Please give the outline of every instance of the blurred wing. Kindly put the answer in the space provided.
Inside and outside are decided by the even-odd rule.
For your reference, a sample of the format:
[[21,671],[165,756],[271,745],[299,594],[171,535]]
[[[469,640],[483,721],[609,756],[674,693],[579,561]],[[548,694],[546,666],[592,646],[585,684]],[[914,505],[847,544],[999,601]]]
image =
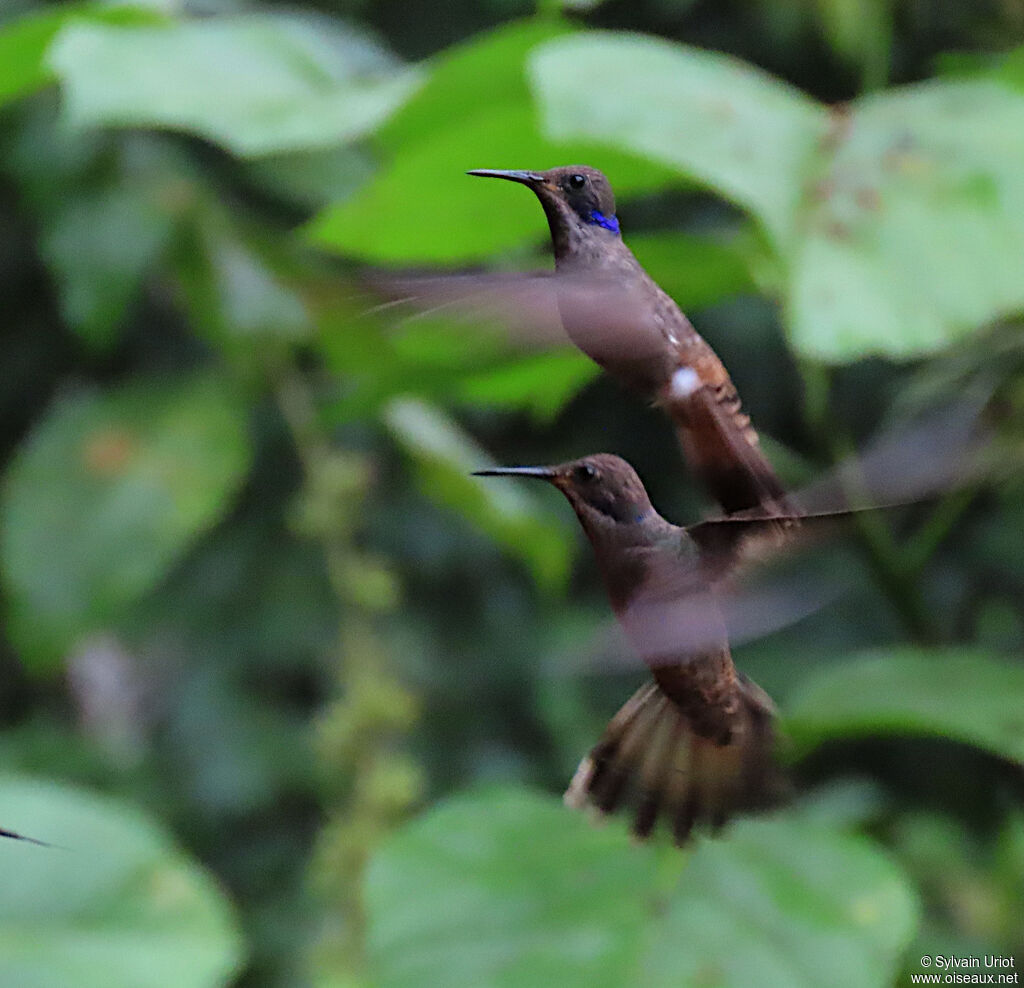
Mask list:
[[[831,515],[796,521],[790,516],[766,519],[726,519],[704,523],[687,531],[695,534],[702,557],[696,573],[684,566],[673,573],[671,566],[652,574],[618,619],[633,650],[648,666],[659,667],[685,660],[685,656],[700,654],[765,636],[805,618],[838,599],[848,589],[838,577],[828,580],[808,573],[801,551],[836,528],[836,516]],[[612,642],[621,651],[621,635]]]
[[684,662],[689,658],[728,649],[728,635],[717,597],[704,577],[698,559],[689,560],[668,552],[649,553],[644,566],[644,579],[623,606],[617,608],[617,618],[634,652],[651,668],[660,668]]
[[373,271],[362,273],[361,280],[370,291],[387,300],[372,311],[379,313],[386,312],[398,319],[408,320],[426,316],[446,317],[494,330],[516,342],[531,346],[553,346],[569,342],[561,321],[552,274],[542,273],[501,273],[487,272],[440,275],[396,274]]
[[604,622],[585,648],[558,657],[556,669],[613,671],[637,669],[639,659],[650,668],[677,665],[684,654],[700,655],[721,647],[725,639],[731,648],[778,632],[816,613],[840,599],[851,587],[837,574],[828,579],[800,567],[802,560],[793,562],[785,574],[762,574],[756,568],[735,584],[661,601],[649,600],[637,605],[631,616],[632,629],[628,632],[621,622]]
[[[699,580],[688,567],[660,574],[658,585],[632,603],[628,640],[649,666],[678,661],[680,653],[713,649],[725,641],[734,646],[784,628],[832,603],[849,589],[840,578],[794,573],[780,579],[776,572],[767,572],[768,564],[783,561],[834,535],[843,521],[858,512],[905,505],[975,481],[989,436],[981,423],[982,400],[969,399],[926,416],[907,428],[885,434],[858,458],[849,460],[824,480],[790,498],[806,512],[767,514],[757,509],[722,518],[706,520],[686,529],[700,551]],[[612,648],[597,650],[603,661],[617,668],[624,664],[622,635],[612,637]]]
[[822,480],[788,497],[792,511],[768,512],[752,509],[723,518],[710,519],[687,528],[687,532],[699,546],[706,578],[714,584],[731,576],[748,564],[770,558],[795,539],[805,543],[828,535],[837,522],[859,512],[904,506],[968,484],[975,481],[990,437],[981,420],[983,401],[968,399],[932,412],[906,428],[886,432],[858,456],[849,458]]
[[943,492],[970,484],[978,478],[982,463],[982,454],[992,438],[981,417],[990,395],[985,391],[927,413],[911,424],[885,432],[860,454],[849,459],[819,481],[796,494],[792,500],[799,511],[809,515],[863,508],[891,507],[922,500]]

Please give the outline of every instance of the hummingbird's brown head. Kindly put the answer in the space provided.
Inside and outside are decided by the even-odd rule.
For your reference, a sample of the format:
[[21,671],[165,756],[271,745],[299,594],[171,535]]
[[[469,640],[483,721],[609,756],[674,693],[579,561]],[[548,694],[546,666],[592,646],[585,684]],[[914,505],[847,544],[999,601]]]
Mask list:
[[615,213],[615,199],[610,183],[599,170],[583,165],[570,165],[551,169],[544,172],[480,169],[467,172],[475,176],[501,178],[526,185],[532,189],[539,199],[548,219],[557,254],[567,249],[579,239],[572,234],[592,233],[599,230],[607,231],[607,235],[619,237],[619,225]]
[[596,454],[554,466],[534,467],[507,467],[476,471],[476,476],[523,476],[546,480],[561,490],[571,504],[587,532],[592,536],[598,531],[642,522],[650,518],[654,511],[645,488],[633,468],[620,457],[609,454]]

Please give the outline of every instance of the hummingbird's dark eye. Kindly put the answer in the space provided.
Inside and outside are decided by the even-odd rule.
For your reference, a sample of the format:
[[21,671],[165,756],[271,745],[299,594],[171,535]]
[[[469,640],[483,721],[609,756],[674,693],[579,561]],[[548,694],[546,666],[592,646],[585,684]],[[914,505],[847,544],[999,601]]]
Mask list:
[[597,472],[594,467],[588,464],[581,464],[576,467],[573,472],[576,481],[584,483],[594,480],[597,476]]
[[572,190],[577,191],[583,189],[587,182],[586,176],[576,173],[569,176],[567,180],[568,187]]

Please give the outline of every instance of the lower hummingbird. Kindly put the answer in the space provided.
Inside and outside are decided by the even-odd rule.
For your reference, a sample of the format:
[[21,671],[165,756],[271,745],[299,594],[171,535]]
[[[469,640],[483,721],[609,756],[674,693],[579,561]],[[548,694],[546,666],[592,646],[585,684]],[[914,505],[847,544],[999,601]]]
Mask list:
[[[652,679],[628,700],[581,763],[564,797],[574,808],[589,805],[608,814],[627,802],[633,806],[632,830],[640,839],[649,836],[660,816],[668,822],[677,845],[686,843],[695,824],[717,829],[734,814],[766,807],[778,801],[785,787],[775,760],[774,705],[766,693],[734,668],[723,621],[717,617],[713,584],[727,574],[740,554],[744,537],[752,532],[762,539],[774,528],[784,540],[786,526],[798,523],[792,515],[704,522],[688,530],[670,523],[657,513],[633,467],[616,455],[598,454],[554,466],[493,468],[476,472],[481,476],[507,475],[541,479],[557,487],[569,501],[591,543],[612,608],[631,645],[652,671]],[[666,630],[674,600],[698,601],[704,627],[699,646]]]

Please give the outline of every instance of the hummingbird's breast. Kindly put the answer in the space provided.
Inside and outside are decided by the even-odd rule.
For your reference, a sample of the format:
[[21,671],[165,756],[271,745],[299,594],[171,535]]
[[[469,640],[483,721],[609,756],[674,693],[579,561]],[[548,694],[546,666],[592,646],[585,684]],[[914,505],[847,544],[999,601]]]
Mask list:
[[679,366],[688,364],[687,353],[704,343],[674,301],[647,274],[625,243],[597,227],[578,231],[571,248],[556,257],[556,271],[562,280],[558,295],[559,314],[567,334],[580,349],[628,387],[651,399],[668,389]]

